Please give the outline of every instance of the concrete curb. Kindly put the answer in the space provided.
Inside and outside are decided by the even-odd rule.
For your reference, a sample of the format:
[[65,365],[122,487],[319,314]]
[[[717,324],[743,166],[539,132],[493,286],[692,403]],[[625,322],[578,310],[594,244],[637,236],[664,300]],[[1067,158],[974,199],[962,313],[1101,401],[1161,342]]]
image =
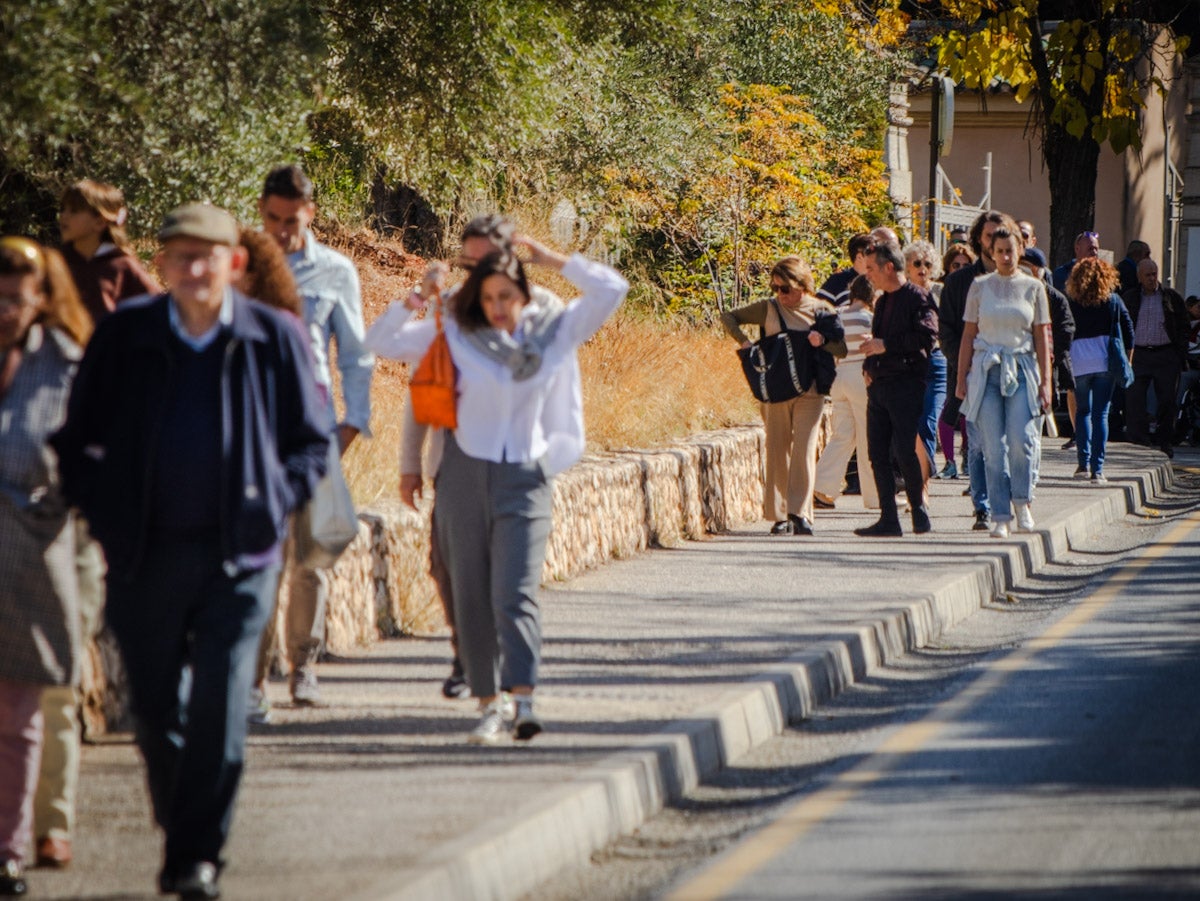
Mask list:
[[630,831],[749,750],[781,733],[789,723],[799,722],[880,665],[926,645],[948,629],[1066,553],[1084,535],[1138,509],[1174,482],[1172,466],[1166,461],[1095,490],[1095,500],[1070,514],[1052,516],[1033,533],[993,543],[969,564],[966,572],[945,578],[921,598],[849,630],[845,636],[786,659],[722,695],[696,713],[583,770],[574,780],[505,815],[508,825],[499,831],[490,823],[440,847],[425,867],[398,872],[392,880],[358,896],[363,899],[448,899],[509,901],[523,896],[564,868],[587,864],[591,854]]

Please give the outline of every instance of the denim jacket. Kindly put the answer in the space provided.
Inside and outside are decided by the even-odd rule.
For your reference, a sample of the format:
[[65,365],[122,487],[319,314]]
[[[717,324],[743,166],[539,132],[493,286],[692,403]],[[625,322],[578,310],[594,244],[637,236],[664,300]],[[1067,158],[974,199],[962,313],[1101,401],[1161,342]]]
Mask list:
[[[345,256],[318,242],[310,232],[302,249],[288,256],[288,260],[304,303],[303,318],[312,348],[317,381],[332,398],[329,347],[331,339],[335,339],[345,408],[345,423],[355,427],[367,438],[370,434],[370,384],[375,356],[363,346],[365,330],[359,278],[352,262]],[[332,405],[329,422],[332,427]]]
[[[326,406],[317,389],[301,334],[283,315],[234,292],[232,319],[222,367],[222,449],[220,494],[221,512],[218,540],[227,573],[264,566],[276,552],[285,532],[287,515],[307,500],[325,469],[328,442]],[[110,573],[124,577],[136,573],[149,539],[150,488],[157,449],[158,426],[170,397],[174,366],[167,294],[124,306],[101,322],[86,350],[70,396],[65,425],[50,440],[58,454],[64,495],[86,516],[107,557]]]

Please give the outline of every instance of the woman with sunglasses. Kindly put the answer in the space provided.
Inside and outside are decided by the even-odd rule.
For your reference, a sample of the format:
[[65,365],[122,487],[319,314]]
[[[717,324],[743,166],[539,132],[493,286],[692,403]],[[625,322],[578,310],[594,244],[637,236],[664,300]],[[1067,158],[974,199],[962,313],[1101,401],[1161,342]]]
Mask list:
[[122,301],[140,295],[157,293],[162,289],[136,256],[125,230],[128,212],[122,192],[112,185],[84,178],[65,190],[60,201],[59,228],[63,254],[85,307],[95,323],[107,315]]
[[987,489],[992,517],[991,537],[1007,538],[1015,507],[1017,528],[1030,533],[1035,527],[1031,506],[1034,484],[1040,456],[1041,413],[1051,408],[1051,321],[1044,281],[1021,271],[1017,265],[1023,249],[1020,233],[1002,225],[993,232],[991,254],[996,266],[993,272],[977,277],[969,289],[963,318],[964,328],[959,354],[956,396],[964,400],[962,410],[968,421],[976,423],[982,442]]
[[[929,480],[935,470],[939,418],[947,397],[947,362],[939,346],[935,345],[930,354],[922,417],[919,424],[917,448],[923,480],[923,489],[927,498]],[[936,303],[940,301],[941,289],[942,261],[933,245],[929,241],[919,240],[908,244],[903,250],[907,280],[930,293]]]
[[78,602],[75,523],[61,495],[55,457],[46,440],[63,422],[70,383],[92,326],[61,255],[24,238],[0,237],[0,895],[19,895],[27,891],[22,869],[24,852],[32,840],[34,800],[43,727],[41,704],[42,687],[72,685],[78,676],[81,641]]
[[[790,400],[762,405],[766,437],[766,454],[764,496],[764,517],[773,523],[771,535],[813,535],[814,490],[817,462],[817,439],[826,397],[813,388]],[[721,314],[721,323],[743,349],[752,343],[741,327],[748,325],[758,326],[763,336],[778,334],[784,329],[806,332],[813,354],[831,354],[836,358],[844,357],[847,351],[844,335],[834,306],[816,296],[811,268],[799,256],[788,256],[778,261],[770,270],[770,289],[774,297]]]

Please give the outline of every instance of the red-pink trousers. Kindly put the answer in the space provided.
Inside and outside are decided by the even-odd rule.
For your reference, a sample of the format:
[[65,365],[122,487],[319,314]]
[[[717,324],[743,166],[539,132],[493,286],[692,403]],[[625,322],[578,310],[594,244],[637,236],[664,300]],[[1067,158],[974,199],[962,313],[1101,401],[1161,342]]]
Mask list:
[[39,772],[43,728],[40,707],[41,686],[0,680],[0,860],[22,860],[31,843],[32,835],[33,803]]

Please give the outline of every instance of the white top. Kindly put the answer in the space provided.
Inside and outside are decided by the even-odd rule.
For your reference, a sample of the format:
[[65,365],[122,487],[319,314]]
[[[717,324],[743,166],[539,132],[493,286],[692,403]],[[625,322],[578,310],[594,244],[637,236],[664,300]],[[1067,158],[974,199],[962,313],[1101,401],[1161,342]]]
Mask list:
[[[515,381],[509,368],[483,354],[465,339],[456,321],[450,315],[443,318],[447,341],[458,372],[458,424],[454,437],[463,452],[478,459],[527,463],[543,458],[547,475],[554,475],[577,461],[584,451],[581,378],[574,350],[597,331],[622,302],[630,286],[614,269],[574,254],[563,267],[562,275],[578,287],[583,294],[565,308],[538,372],[526,381]],[[371,326],[364,343],[368,351],[414,364],[424,356],[437,331],[432,318],[411,322],[412,313],[398,300]],[[533,311],[533,301],[522,312],[522,320]],[[519,341],[523,325],[519,321],[515,336]]]
[[972,283],[969,289],[963,319],[978,324],[978,339],[987,345],[1015,350],[1023,346],[1031,334],[1034,325],[1045,325],[1051,323],[1044,281],[1019,271],[1012,275],[1004,276],[994,272],[979,276]]
[[848,352],[846,356],[837,361],[839,367],[848,364],[862,364],[866,357],[860,347],[871,335],[873,312],[859,301],[855,300],[850,305],[841,307],[837,313],[842,323]]

